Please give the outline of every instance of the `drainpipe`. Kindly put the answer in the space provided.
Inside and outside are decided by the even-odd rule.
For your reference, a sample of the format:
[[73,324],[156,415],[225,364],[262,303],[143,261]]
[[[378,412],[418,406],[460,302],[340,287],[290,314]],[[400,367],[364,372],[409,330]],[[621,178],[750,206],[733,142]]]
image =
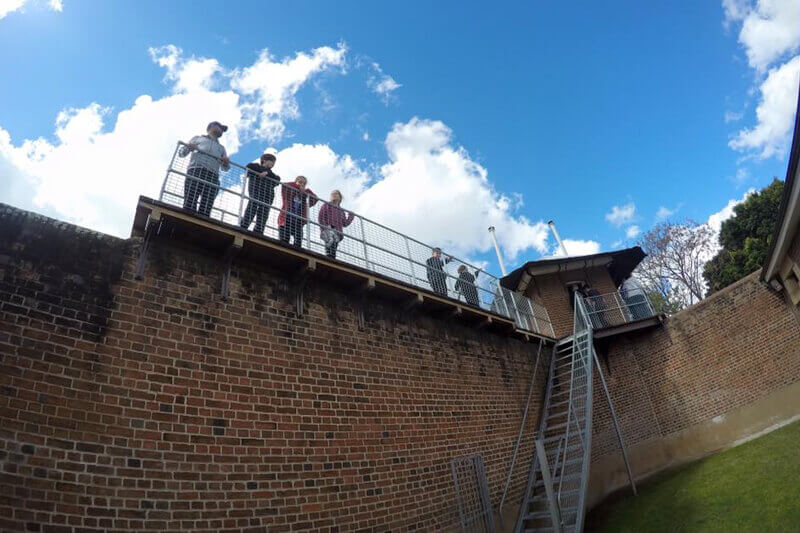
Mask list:
[[559,234],[556,228],[555,222],[551,219],[548,224],[561,250],[565,257],[569,257],[569,255]]

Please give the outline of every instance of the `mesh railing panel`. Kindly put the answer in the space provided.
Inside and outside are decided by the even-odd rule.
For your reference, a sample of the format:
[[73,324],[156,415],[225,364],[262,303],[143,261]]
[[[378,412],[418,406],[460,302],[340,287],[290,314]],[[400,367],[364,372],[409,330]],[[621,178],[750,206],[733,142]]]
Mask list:
[[584,298],[587,313],[594,329],[601,329],[616,326],[650,317],[655,315],[646,293],[641,289],[630,289],[632,290],[620,291]]
[[451,466],[462,532],[487,533],[495,533],[494,523],[488,490],[488,486],[481,454],[475,454],[469,456],[452,459]]
[[[332,258],[407,284],[492,312],[513,320],[519,329],[553,337],[553,329],[544,307],[524,296],[501,286],[498,278],[463,260],[442,253],[442,269],[432,268],[428,263],[432,256],[432,247],[354,213],[351,222],[334,233],[336,242]],[[210,155],[189,152],[186,144],[178,143],[161,190],[160,201],[228,224],[241,226],[249,211],[257,214],[246,229],[253,228],[267,237],[291,242],[316,253],[331,256],[330,228],[320,223],[320,212],[326,204],[332,209],[340,209],[319,198],[305,199],[309,204],[304,215],[296,216],[282,209],[283,194],[294,194],[285,183],[255,190],[249,181],[252,177],[245,167],[232,162],[225,168],[218,164],[209,164]],[[264,214],[263,231],[258,226],[258,214]],[[279,219],[285,219],[282,231]],[[458,272],[463,265],[466,274]]]

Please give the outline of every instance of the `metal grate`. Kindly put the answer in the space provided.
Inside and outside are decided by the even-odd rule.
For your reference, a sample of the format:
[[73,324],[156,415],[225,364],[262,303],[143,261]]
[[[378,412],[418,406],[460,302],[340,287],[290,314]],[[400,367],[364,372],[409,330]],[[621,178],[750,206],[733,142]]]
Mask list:
[[[271,203],[265,202],[264,191],[253,190],[252,177],[245,167],[232,162],[225,168],[218,164],[206,165],[215,170],[197,170],[197,160],[201,155],[205,165],[212,156],[190,151],[185,143],[179,142],[170,162],[160,195],[161,201],[231,225],[240,225],[248,209],[256,208],[267,215],[262,234],[273,239],[281,239],[280,219],[284,220],[283,226],[297,229],[298,236],[292,235],[293,244],[317,253],[438,294],[512,319],[520,330],[555,337],[546,309],[531,299],[502,287],[498,278],[463,260],[442,253],[441,269],[430,267],[433,247],[349,211],[343,210],[351,221],[335,234],[336,245],[332,255],[330,244],[331,227],[321,222],[320,214],[324,206],[331,210],[331,204],[319,198],[307,196],[303,201],[308,203],[305,216],[295,216],[282,209],[282,196],[295,193],[287,184],[278,184],[268,192],[275,195]],[[467,275],[457,272],[463,266]]]
[[459,510],[460,521],[463,532],[477,533],[481,532],[494,533],[495,529],[483,460],[481,454],[474,454],[468,456],[452,459],[451,464],[452,473]]

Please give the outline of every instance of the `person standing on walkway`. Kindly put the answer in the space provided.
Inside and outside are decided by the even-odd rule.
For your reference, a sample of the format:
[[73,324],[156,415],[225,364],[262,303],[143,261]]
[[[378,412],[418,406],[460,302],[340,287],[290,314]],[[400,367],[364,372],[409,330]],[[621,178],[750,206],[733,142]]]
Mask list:
[[312,190],[306,188],[307,180],[304,176],[297,176],[294,182],[286,182],[281,184],[282,208],[278,220],[280,240],[288,244],[293,240],[293,246],[301,248],[303,228],[307,222],[308,208],[314,205],[317,201],[317,197]]
[[458,268],[459,277],[456,281],[455,286],[456,291],[460,293],[468,304],[478,307],[479,305],[479,300],[478,291],[475,282],[480,272],[480,269],[475,271],[474,275],[469,272],[466,265],[460,265]]
[[187,174],[184,183],[184,209],[198,213],[197,203],[199,198],[199,213],[204,216],[209,217],[219,189],[219,169],[228,170],[231,166],[224,147],[218,140],[228,128],[215,120],[207,125],[207,134],[193,137],[188,144],[181,146],[178,155],[182,158],[191,153]]
[[339,244],[343,239],[343,228],[349,226],[352,222],[354,218],[354,213],[346,211],[340,207],[342,200],[342,196],[340,190],[332,190],[330,198],[330,202],[323,205],[318,216],[318,222],[320,226],[320,237],[325,245],[326,255],[332,259],[336,259],[336,254]]
[[274,188],[280,184],[280,177],[272,171],[276,161],[276,155],[266,153],[261,156],[259,163],[253,162],[247,165],[248,191],[250,199],[240,224],[243,229],[248,229],[251,223],[255,217],[255,233],[260,235],[264,233],[275,193]]
[[441,249],[437,247],[432,249],[432,256],[426,261],[427,275],[428,280],[433,291],[443,296],[447,296],[447,275],[444,270],[444,265],[451,261],[452,257],[446,256],[443,260]]

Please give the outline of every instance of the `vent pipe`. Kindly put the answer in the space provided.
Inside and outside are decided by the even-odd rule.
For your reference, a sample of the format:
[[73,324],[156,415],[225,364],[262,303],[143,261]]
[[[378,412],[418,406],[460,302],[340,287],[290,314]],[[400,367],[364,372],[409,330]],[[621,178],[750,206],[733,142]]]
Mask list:
[[496,238],[495,227],[491,225],[488,229],[491,236],[496,252],[500,268],[504,277],[507,273],[503,258]]
[[569,257],[569,255],[559,234],[556,228],[555,222],[551,219],[548,224],[561,250],[565,257]]

